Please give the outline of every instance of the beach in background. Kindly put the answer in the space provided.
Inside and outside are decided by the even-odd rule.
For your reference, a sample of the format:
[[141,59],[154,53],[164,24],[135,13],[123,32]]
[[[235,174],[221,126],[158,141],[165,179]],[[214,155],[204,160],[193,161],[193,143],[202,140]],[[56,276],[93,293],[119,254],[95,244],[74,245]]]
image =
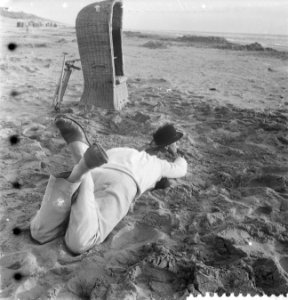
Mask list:
[[288,51],[288,35],[282,35],[260,34],[234,33],[209,32],[200,32],[190,31],[141,31],[153,34],[166,34],[177,37],[185,35],[206,36],[213,36],[222,37],[226,39],[230,42],[237,43],[244,45],[254,43],[256,42],[261,44],[264,47],[270,47],[280,51]]

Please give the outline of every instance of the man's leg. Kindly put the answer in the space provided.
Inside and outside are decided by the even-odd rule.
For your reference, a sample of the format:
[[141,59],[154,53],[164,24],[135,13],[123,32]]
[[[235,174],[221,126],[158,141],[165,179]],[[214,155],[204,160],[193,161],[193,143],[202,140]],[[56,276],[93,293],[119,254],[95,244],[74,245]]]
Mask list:
[[64,234],[71,207],[71,198],[73,194],[76,190],[79,187],[80,183],[72,183],[64,179],[68,177],[63,174],[59,174],[61,175],[55,176],[51,175],[48,182],[42,202],[40,208],[32,219],[30,226],[31,236],[37,241],[42,244],[52,240],[59,236]]
[[[68,228],[66,232],[65,240],[68,247],[72,252],[79,253],[84,251],[95,243],[95,235],[98,230],[97,223],[97,212],[96,203],[94,195],[94,183],[90,173],[87,169],[92,169],[106,162],[108,158],[107,155],[100,145],[95,145],[88,148],[90,145],[85,132],[80,124],[68,117],[60,116],[55,118],[55,123],[65,141],[67,142],[68,148],[71,152],[74,162],[79,164],[74,168],[69,177],[68,180],[73,183],[81,182],[76,201],[72,206]],[[96,226],[90,226],[94,224],[96,222]],[[84,159],[85,164],[82,163]]]
[[47,242],[61,235],[63,231],[63,227],[69,216],[71,205],[71,198],[73,194],[81,184],[81,181],[90,170],[106,162],[106,157],[102,156],[102,151],[99,155],[99,150],[97,145],[93,145],[88,148],[81,159],[78,164],[75,165],[70,175],[66,179],[62,177],[57,178],[53,176],[50,177],[41,206],[39,210],[31,221],[31,235],[33,238],[41,243]]
[[76,202],[72,204],[69,222],[65,237],[65,241],[67,246],[73,253],[78,254],[82,253],[90,249],[96,244],[102,243],[113,229],[127,213],[131,203],[136,195],[137,189],[136,184],[130,176],[118,171],[98,168],[91,171],[83,178]]
[[97,243],[99,226],[98,225],[98,208],[96,200],[95,202],[94,189],[94,184],[93,179],[90,171],[82,178],[81,183],[77,197],[76,201],[72,204],[69,221],[65,236],[65,241],[66,245],[71,252],[78,254],[85,252]]
[[[85,252],[96,244],[99,236],[98,215],[98,208],[94,193],[95,188],[93,179],[90,171],[88,173],[81,177],[81,183],[75,203],[73,203],[70,214],[69,223],[65,236],[65,241],[66,245],[71,252],[78,254]],[[82,160],[81,159],[88,148],[88,146],[84,143],[76,141],[69,144],[68,147],[71,152],[74,161]],[[74,182],[80,179],[81,171],[85,171],[85,165],[80,165],[71,174],[69,178],[70,181]]]

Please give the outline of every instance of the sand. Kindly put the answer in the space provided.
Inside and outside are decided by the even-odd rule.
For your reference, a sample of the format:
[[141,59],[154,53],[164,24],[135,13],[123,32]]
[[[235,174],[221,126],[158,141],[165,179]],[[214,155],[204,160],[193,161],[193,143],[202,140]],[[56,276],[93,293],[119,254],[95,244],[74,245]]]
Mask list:
[[[138,147],[149,141],[154,129],[166,122],[173,122],[184,134],[180,148],[189,165],[188,176],[174,181],[168,189],[148,192],[138,199],[134,207],[112,232],[104,243],[79,256],[70,255],[61,238],[40,246],[29,237],[29,221],[39,207],[50,174],[71,169],[72,159],[53,123],[56,113],[51,105],[61,68],[63,52],[68,52],[68,58],[79,58],[74,28],[30,28],[29,32],[15,26],[15,20],[2,17],[2,55],[0,63],[1,81],[1,147],[0,203],[1,253],[1,299],[185,299],[189,294],[198,295],[208,292],[224,293],[283,294],[288,292],[288,148],[288,87],[288,60],[283,56],[264,55],[258,51],[238,51],[156,39],[134,35],[123,35],[123,48],[130,101],[120,113],[100,109],[86,112],[77,107],[83,88],[82,71],[73,71],[60,111],[82,123],[91,141],[99,140],[106,149],[118,146]],[[13,52],[6,49],[9,42],[16,42],[18,46]]]

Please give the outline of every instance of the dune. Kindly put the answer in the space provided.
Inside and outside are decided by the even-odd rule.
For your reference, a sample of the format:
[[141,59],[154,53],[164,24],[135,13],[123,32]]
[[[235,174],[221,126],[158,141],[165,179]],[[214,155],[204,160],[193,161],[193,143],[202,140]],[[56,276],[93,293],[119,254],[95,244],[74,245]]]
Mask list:
[[[79,256],[70,255],[61,237],[41,246],[30,238],[29,223],[39,206],[50,174],[70,170],[72,162],[71,156],[52,122],[57,114],[52,106],[53,97],[60,74],[63,53],[67,52],[69,58],[79,58],[74,29],[69,27],[24,29],[15,27],[17,20],[1,16],[2,31],[0,73],[3,79],[1,83],[0,154],[1,218],[0,222],[1,234],[1,299],[184,299],[190,295],[202,295],[208,292],[220,294],[283,295],[288,294],[288,163],[287,159],[288,119],[287,56],[265,49],[247,48],[215,47],[215,43],[227,43],[219,39],[179,41],[138,33],[125,33],[123,41],[126,75],[128,79],[129,101],[123,110],[113,112],[102,109],[84,111],[78,106],[83,88],[82,71],[73,71],[60,111],[82,123],[91,141],[98,139],[106,149],[118,146],[139,147],[149,141],[154,129],[166,122],[172,122],[185,133],[180,146],[181,153],[188,161],[189,169],[186,177],[172,182],[168,189],[148,192],[136,201],[134,207],[102,244]],[[18,44],[14,51],[9,50],[7,45],[12,42]]]

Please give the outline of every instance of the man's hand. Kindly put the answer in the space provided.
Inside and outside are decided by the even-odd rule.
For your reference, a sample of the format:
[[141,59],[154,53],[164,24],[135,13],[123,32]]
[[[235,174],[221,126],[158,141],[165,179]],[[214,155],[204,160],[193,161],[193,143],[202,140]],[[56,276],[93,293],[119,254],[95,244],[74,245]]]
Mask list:
[[162,178],[161,179],[161,180],[157,182],[154,188],[154,190],[160,189],[164,189],[169,187],[171,184],[168,179],[169,178],[164,177]]
[[177,152],[178,148],[177,146],[177,142],[173,143],[166,147],[166,148],[170,154],[171,154],[176,158],[178,156]]

